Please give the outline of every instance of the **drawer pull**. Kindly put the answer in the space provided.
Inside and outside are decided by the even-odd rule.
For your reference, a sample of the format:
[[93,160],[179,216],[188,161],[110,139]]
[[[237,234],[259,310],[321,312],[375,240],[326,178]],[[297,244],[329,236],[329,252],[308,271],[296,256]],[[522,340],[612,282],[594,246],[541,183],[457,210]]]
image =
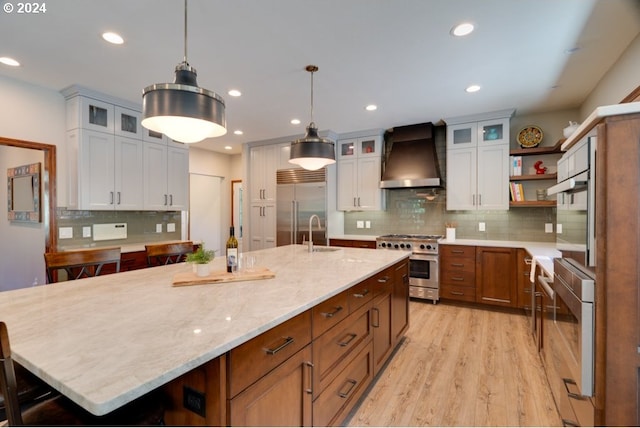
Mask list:
[[274,355],[280,351],[294,342],[294,339],[291,337],[283,337],[284,341],[282,344],[274,348],[269,348],[265,349],[265,352],[269,355]]
[[459,254],[463,254],[464,252],[464,250],[457,250],[453,249],[452,248],[451,253]]
[[353,293],[353,296],[356,298],[364,298],[368,293],[369,295],[369,291],[368,289],[364,289],[361,293]]
[[341,347],[345,347],[349,345],[357,336],[358,335],[354,333],[350,333],[345,336],[346,340],[344,339],[337,343]]
[[452,277],[451,279],[455,281],[464,281],[464,277]]
[[577,388],[577,383],[572,379],[567,378],[563,378],[562,380],[564,385],[567,392],[568,397],[578,400],[582,400],[583,402],[587,398],[578,393],[572,392],[571,393],[569,385],[576,386]]
[[373,309],[371,310],[376,312],[376,320],[377,320],[374,324],[373,319],[373,315],[372,318],[372,327],[377,328],[381,327],[380,326],[380,313],[379,309],[374,307]]
[[390,276],[385,276],[383,277],[378,279],[377,282],[380,283],[384,283],[388,282],[390,278],[388,277]]
[[326,318],[331,318],[341,311],[343,308],[340,306],[336,306],[338,307],[335,307],[333,312],[321,312],[321,315],[325,317]]
[[308,387],[305,390],[306,393],[311,394],[313,393],[312,384],[313,386],[313,370],[314,366],[312,362],[308,361],[305,364],[308,370],[307,372],[308,374],[308,384],[307,382]]
[[465,294],[462,292],[454,291],[450,291],[450,293],[453,295],[462,296]]
[[464,267],[464,264],[462,263],[450,263],[451,266],[456,267]]
[[[357,381],[353,379],[347,379],[347,380],[343,386],[338,392],[338,395],[342,398],[347,398],[357,384]],[[346,387],[349,389],[344,392],[341,391]]]

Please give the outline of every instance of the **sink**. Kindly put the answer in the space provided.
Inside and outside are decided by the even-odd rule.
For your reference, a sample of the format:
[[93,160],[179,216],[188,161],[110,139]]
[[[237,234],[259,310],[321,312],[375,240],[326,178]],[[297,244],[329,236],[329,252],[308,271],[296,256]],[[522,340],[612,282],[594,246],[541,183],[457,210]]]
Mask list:
[[342,248],[335,248],[331,247],[319,246],[320,247],[315,247],[313,248],[313,252],[333,252],[338,251]]

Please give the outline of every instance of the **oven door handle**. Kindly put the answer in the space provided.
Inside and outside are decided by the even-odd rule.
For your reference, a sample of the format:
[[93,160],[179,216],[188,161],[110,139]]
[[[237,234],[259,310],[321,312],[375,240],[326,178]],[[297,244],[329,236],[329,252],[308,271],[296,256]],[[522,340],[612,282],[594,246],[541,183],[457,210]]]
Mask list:
[[413,260],[426,261],[438,263],[438,257],[435,255],[425,255],[412,253],[410,256],[410,260]]

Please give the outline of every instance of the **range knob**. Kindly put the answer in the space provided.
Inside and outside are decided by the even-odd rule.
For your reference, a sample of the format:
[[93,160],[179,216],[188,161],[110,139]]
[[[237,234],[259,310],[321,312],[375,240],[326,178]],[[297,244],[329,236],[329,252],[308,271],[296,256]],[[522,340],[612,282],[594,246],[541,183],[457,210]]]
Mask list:
[[386,246],[386,243],[383,242],[379,245],[383,248],[387,247]]
[[397,249],[399,248],[399,244],[394,244],[394,248]]
[[411,249],[411,244],[409,243],[406,244],[406,249]]
[[425,244],[421,244],[420,247],[420,249],[424,250],[425,248]]
[[400,243],[400,248],[404,249],[405,248],[405,244],[403,242],[401,245]]
[[425,247],[430,250],[433,248],[432,245],[429,244]]

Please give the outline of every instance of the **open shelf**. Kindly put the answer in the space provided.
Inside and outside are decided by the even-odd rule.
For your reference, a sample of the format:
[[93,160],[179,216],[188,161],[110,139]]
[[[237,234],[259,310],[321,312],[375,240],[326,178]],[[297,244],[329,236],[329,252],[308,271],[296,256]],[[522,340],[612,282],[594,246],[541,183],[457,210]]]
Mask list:
[[543,180],[556,180],[557,178],[557,173],[553,173],[551,174],[536,174],[528,175],[510,176],[509,180],[512,181],[516,181]]
[[528,200],[526,201],[510,201],[510,207],[556,207],[556,200],[546,200],[542,201],[534,200]]
[[561,147],[566,139],[560,139],[555,146],[550,147],[550,146],[541,147],[527,148],[514,149],[510,150],[510,156],[519,156],[538,155],[549,154],[562,153]]

